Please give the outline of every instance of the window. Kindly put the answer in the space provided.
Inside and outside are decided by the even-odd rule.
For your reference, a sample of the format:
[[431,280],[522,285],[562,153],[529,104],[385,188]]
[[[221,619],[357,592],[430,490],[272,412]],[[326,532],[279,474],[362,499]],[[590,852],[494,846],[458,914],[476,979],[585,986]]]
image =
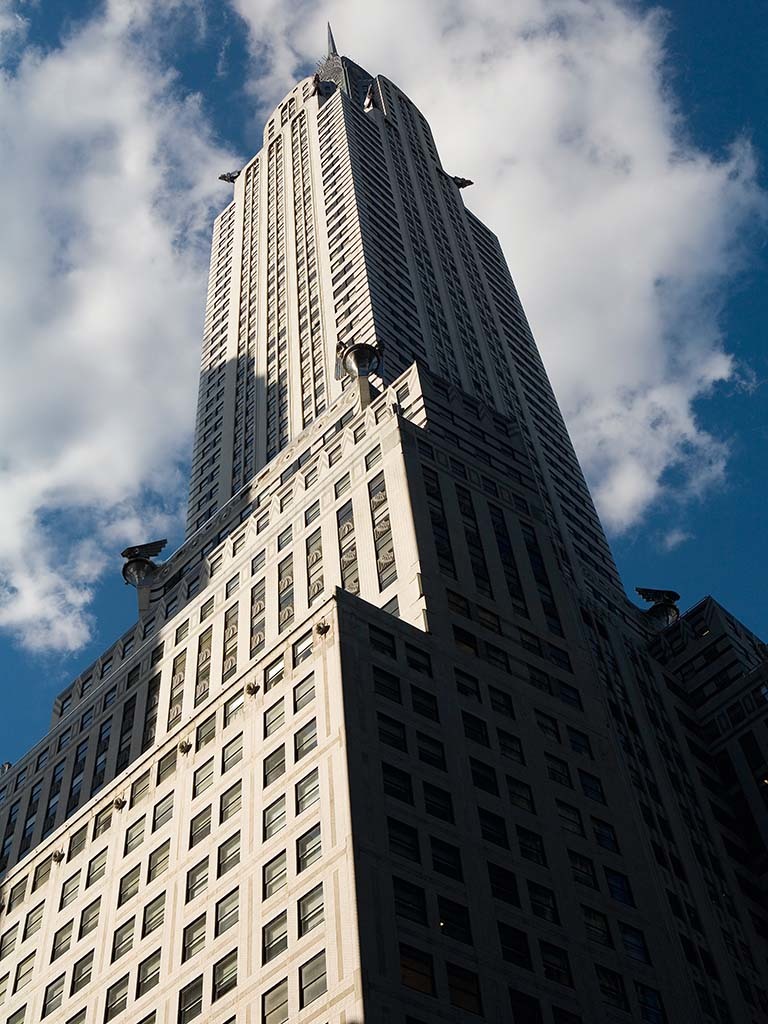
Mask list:
[[183,988],[179,994],[178,1024],[185,1024],[199,1016],[202,1012],[203,988],[203,978],[201,976]]
[[220,799],[220,824],[225,822],[240,811],[242,800],[242,783],[240,779],[238,782],[223,793]]
[[321,829],[319,823],[296,840],[297,862],[297,872],[303,871],[320,858],[322,853],[321,842]]
[[224,746],[222,753],[222,773],[226,773],[242,760],[243,744],[243,735],[241,733]]
[[51,957],[52,962],[68,951],[70,947],[73,931],[74,921],[69,921],[54,933]]
[[126,831],[124,846],[124,855],[126,855],[140,846],[144,838],[145,819],[143,815],[142,818],[132,824]]
[[635,987],[640,1008],[640,1020],[649,1024],[666,1024],[666,1016],[660,993],[656,990],[635,980]]
[[42,1018],[46,1016],[62,1005],[65,981],[65,976],[62,975],[47,986],[44,997],[42,1012]]
[[284,660],[282,656],[270,664],[264,671],[264,689],[266,693],[284,678]]
[[498,795],[498,785],[496,777],[495,769],[491,766],[475,758],[470,758],[470,767],[473,783],[475,787],[493,795]]
[[208,858],[206,858],[195,865],[187,871],[186,890],[186,902],[189,902],[201,893],[207,889],[209,872],[208,867]]
[[240,833],[238,832],[220,845],[218,850],[217,871],[217,877],[221,877],[240,862]]
[[18,924],[13,926],[0,936],[0,960],[11,954],[15,948],[16,944],[18,929]]
[[442,742],[432,737],[417,731],[416,735],[418,756],[421,761],[443,771],[447,770],[444,747]]
[[283,911],[264,926],[262,930],[262,963],[266,964],[285,950],[288,946],[287,931],[287,912]]
[[323,950],[300,967],[299,972],[300,996],[300,1007],[304,1008],[325,993],[327,988],[325,951]]
[[199,952],[205,946],[206,924],[206,915],[202,914],[196,918],[183,929],[182,952],[182,962],[186,962]]
[[412,705],[414,712],[436,722],[440,721],[438,702],[435,696],[422,688],[412,685],[411,690]]
[[96,929],[99,920],[101,896],[83,909],[80,919],[80,924],[78,937],[81,939]]
[[27,878],[25,877],[12,886],[8,895],[7,913],[9,913],[23,902],[26,892]]
[[210,835],[211,831],[212,808],[209,806],[192,818],[190,829],[190,848],[192,848]]
[[212,999],[215,1001],[237,986],[237,949],[235,949],[213,965],[213,984]]
[[407,742],[405,726],[397,720],[380,712],[377,713],[378,732],[379,738],[382,743],[403,751],[407,751]]
[[432,855],[432,865],[434,870],[448,877],[463,881],[463,873],[460,850],[451,844],[430,835],[430,843]]
[[23,936],[24,941],[29,938],[40,930],[42,922],[45,904],[41,903],[26,914]]
[[373,625],[369,625],[369,637],[371,649],[394,659],[396,658],[396,645],[394,636],[387,632]]
[[389,847],[391,853],[409,860],[419,863],[421,861],[418,834],[416,829],[393,818],[387,818],[388,827]]
[[543,866],[547,866],[547,859],[543,839],[540,835],[521,826],[517,826],[516,830],[519,843],[521,856],[526,859]]
[[294,668],[310,657],[313,651],[313,634],[311,630],[296,641],[293,645],[292,650]]
[[214,773],[214,762],[212,758],[195,770],[193,777],[193,785],[192,796],[195,798],[203,793],[213,785]]
[[556,804],[562,828],[564,830],[580,836],[585,835],[581,814],[577,808],[558,800]]
[[267,709],[264,713],[264,737],[266,738],[273,734],[281,728],[284,723],[285,719],[284,699],[280,698],[277,702]]
[[109,828],[111,824],[112,814],[112,807],[107,807],[96,815],[94,822],[93,837],[94,839],[105,833]]
[[484,840],[504,848],[509,848],[509,843],[505,820],[500,816],[483,808],[478,808],[478,814],[481,834]]
[[477,974],[455,964],[447,963],[446,967],[450,1002],[454,1006],[475,1014],[481,1015],[483,1013],[479,978]]
[[244,706],[244,696],[243,692],[239,692],[227,701],[224,706],[224,726],[225,728],[241,714]]
[[6,1024],[24,1024],[27,1006],[25,1005],[13,1013],[7,1020]]
[[160,758],[157,769],[157,783],[160,783],[175,773],[177,764],[177,750],[174,748]]
[[116,929],[113,936],[112,953],[112,961],[113,963],[120,958],[126,953],[132,949],[135,923],[135,918],[132,917]]
[[[78,871],[63,883],[59,909],[63,909],[74,901],[78,893],[79,885],[80,872]],[[104,851],[104,856],[106,861],[106,851]]]
[[595,969],[598,981],[598,985],[605,1003],[623,1010],[629,1010],[629,1006],[624,985],[623,978],[615,972],[595,963]]
[[438,909],[441,935],[472,945],[472,936],[469,912],[466,907],[443,896],[438,896]]
[[236,925],[239,919],[239,891],[236,889],[217,902],[215,909],[215,936],[217,937]]
[[310,675],[295,686],[293,691],[294,701],[294,712],[298,713],[303,708],[313,701],[315,697],[315,688],[314,675]]
[[548,777],[559,784],[567,787],[572,788],[572,783],[568,764],[563,760],[550,754],[545,753],[545,763]]
[[533,814],[536,814],[532,789],[528,784],[507,774],[506,779],[510,802],[514,805]]
[[595,889],[599,888],[593,862],[591,859],[576,851],[568,849],[568,855],[571,867],[572,879],[578,883]]
[[532,913],[536,916],[556,924],[560,923],[559,915],[554,892],[548,888],[532,881],[528,881],[527,885]]
[[513,1012],[513,1017],[515,1024],[543,1024],[544,1019],[542,1015],[541,1007],[539,1001],[533,997],[510,987],[509,992],[511,1005]]
[[517,907],[521,907],[516,876],[510,871],[489,861],[487,866],[491,890],[493,897]]
[[287,874],[287,863],[286,852],[283,851],[265,864],[263,870],[263,898],[267,899],[285,887]]
[[160,980],[161,950],[158,949],[139,964],[137,974],[137,988],[136,992],[137,998],[142,996],[158,985]]
[[643,932],[641,930],[623,922],[619,922],[619,928],[625,953],[630,957],[643,963],[650,964],[651,960]]
[[484,720],[466,711],[461,711],[464,733],[467,738],[486,747],[490,746],[487,726]]
[[398,703],[402,703],[401,687],[399,679],[395,676],[374,665],[373,672],[374,689],[376,694]]
[[161,800],[155,806],[153,812],[153,826],[152,831],[155,832],[172,819],[173,811],[174,793],[170,792]]
[[263,784],[265,788],[283,775],[285,771],[285,747],[283,743],[263,760]]
[[126,1009],[128,997],[129,980],[129,976],[127,974],[107,990],[104,1021],[107,1022],[112,1020]]
[[198,726],[196,730],[196,751],[198,751],[214,740],[216,731],[215,720],[215,715],[212,715]]
[[265,840],[278,833],[285,827],[286,819],[286,800],[284,795],[283,795],[263,810],[263,835]]
[[573,751],[577,753],[582,754],[592,759],[593,755],[590,741],[588,736],[582,732],[567,725],[567,730],[570,746]]
[[428,922],[427,915],[426,898],[424,890],[419,886],[397,877],[393,877],[394,908],[396,916],[426,926]]
[[589,906],[582,905],[582,910],[587,937],[591,940],[609,948],[613,948],[613,941],[607,916],[602,913]]
[[412,779],[410,774],[386,763],[382,763],[383,786],[385,794],[389,795],[397,799],[410,804],[414,802],[413,796]]
[[162,926],[164,919],[165,902],[166,894],[163,892],[151,901],[144,907],[142,923],[142,937],[145,937]]
[[137,865],[120,879],[118,897],[118,907],[123,905],[138,893],[140,882],[140,865]]
[[296,813],[299,814],[315,804],[319,802],[319,778],[318,769],[316,768],[296,784],[295,791]]
[[579,769],[578,773],[584,795],[605,805],[606,801],[601,780],[597,777],[585,771]]
[[29,984],[34,968],[35,952],[32,953],[20,961],[17,966],[15,976],[14,993],[18,992]]
[[521,930],[504,923],[497,922],[499,940],[504,960],[524,969],[533,970],[527,934]]
[[312,719],[294,734],[294,760],[297,761],[301,759],[317,747],[317,728],[316,719]]
[[166,840],[160,847],[150,853],[148,861],[148,882],[151,882],[160,877],[168,869],[170,854],[170,840]]
[[287,979],[286,978],[264,994],[262,1002],[263,1024],[285,1024],[288,1020],[288,986]]
[[545,977],[549,980],[573,988],[573,980],[567,951],[540,939],[539,943]]
[[615,852],[619,852],[619,846],[615,830],[609,823],[593,817],[591,820],[594,834],[596,840],[599,845],[604,848]]
[[[48,879],[50,875],[52,862],[52,858],[49,856],[36,867],[34,874],[32,888],[32,892],[37,891]],[[86,829],[84,828],[79,831],[85,833]],[[85,843],[85,834],[83,837],[83,846]],[[81,852],[78,848],[77,853]]]
[[451,794],[444,790],[427,782],[423,782],[423,787],[425,808],[426,812],[432,816],[451,823],[455,822]]
[[94,951],[91,951],[75,963],[73,969],[70,994],[74,995],[91,982]]
[[630,882],[627,876],[617,871],[604,867],[605,875],[610,895],[615,899],[630,906],[635,906],[634,899],[632,893]]
[[132,783],[130,794],[130,805],[131,809],[139,803],[146,797],[150,787],[150,773],[146,772]]
[[401,983],[406,987],[425,994],[436,995],[433,962],[432,957],[428,954],[413,947],[400,943],[400,967]]
[[422,674],[432,677],[432,668],[430,655],[418,648],[406,643],[405,647],[406,655],[406,660],[409,667]]

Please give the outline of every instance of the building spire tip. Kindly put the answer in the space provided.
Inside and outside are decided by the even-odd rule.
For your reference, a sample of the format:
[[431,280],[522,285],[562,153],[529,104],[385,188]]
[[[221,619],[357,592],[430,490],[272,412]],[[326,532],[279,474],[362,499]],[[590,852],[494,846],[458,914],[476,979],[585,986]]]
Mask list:
[[331,27],[330,22],[327,23],[328,49],[327,57],[338,56],[338,52]]

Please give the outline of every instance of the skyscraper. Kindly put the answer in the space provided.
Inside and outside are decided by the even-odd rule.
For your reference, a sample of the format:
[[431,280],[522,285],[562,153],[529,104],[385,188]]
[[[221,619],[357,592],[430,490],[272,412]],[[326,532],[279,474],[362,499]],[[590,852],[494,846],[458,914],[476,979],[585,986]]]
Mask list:
[[125,575],[139,593],[138,623],[58,697],[47,737],[0,777],[0,1014],[6,1022],[165,1024],[203,1019],[217,1024],[429,1024],[476,1019],[531,1024],[764,1021],[768,1012],[765,908],[768,685],[764,645],[709,598],[680,618],[672,591],[646,591],[648,612],[627,601],[496,237],[463,206],[465,180],[443,169],[426,120],[397,87],[339,55],[331,37],[327,58],[286,96],[266,124],[263,149],[234,178],[234,201],[215,219],[186,542],[159,565],[157,544],[127,550]]

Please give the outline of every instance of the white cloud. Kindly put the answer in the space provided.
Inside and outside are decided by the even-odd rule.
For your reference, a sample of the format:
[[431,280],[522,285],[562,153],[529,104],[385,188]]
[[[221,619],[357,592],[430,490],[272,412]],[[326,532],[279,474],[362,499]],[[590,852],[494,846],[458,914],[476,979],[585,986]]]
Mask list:
[[664,76],[664,15],[615,0],[519,0],[514,4],[469,0],[459,5],[438,0],[372,0],[362,8],[335,0],[323,3],[234,0],[252,27],[252,49],[257,59],[254,92],[274,102],[290,87],[300,68],[324,47],[324,20],[330,17],[339,48],[371,72],[385,74],[413,97],[431,124],[445,167],[477,182],[464,199],[499,235],[605,524],[616,533],[638,523],[649,506],[673,489],[678,497],[697,494],[723,477],[728,446],[702,428],[693,403],[736,373],[717,324],[724,284],[739,265],[743,232],[767,207],[755,183],[754,159],[747,143],[736,140],[726,159],[718,161],[693,146]]
[[4,141],[0,172],[0,212],[4,238],[0,254],[0,336],[3,340],[3,395],[0,418],[0,623],[32,649],[77,650],[89,637],[93,624],[89,608],[94,582],[124,541],[142,539],[153,520],[177,516],[187,486],[177,468],[179,458],[186,458],[193,419],[208,247],[213,210],[228,200],[216,176],[233,159],[215,146],[196,97],[181,97],[146,33],[150,4],[116,2],[50,52],[25,51],[15,71],[0,80],[0,136]]
[[661,544],[664,550],[668,552],[672,551],[693,538],[693,534],[681,528],[674,528],[665,533],[661,538]]
[[[268,0],[230,0],[251,25],[254,107],[268,108],[322,52],[328,15],[342,51],[398,82],[418,103],[432,124],[447,169],[477,181],[466,201],[500,236],[606,523],[616,530],[635,524],[666,489],[698,493],[724,475],[728,449],[700,426],[693,403],[735,372],[717,326],[720,294],[739,258],[742,229],[765,208],[756,188],[751,150],[739,142],[721,163],[694,148],[663,79],[664,19],[613,0],[519,0],[515,3],[371,0],[364,5]],[[228,199],[216,175],[236,162],[216,145],[197,98],[181,96],[161,44],[182,31],[205,35],[207,10],[202,0],[113,0],[51,52],[27,51],[0,82],[0,224],[0,337],[4,346],[0,436],[0,624],[33,649],[75,650],[92,633],[92,585],[121,545],[177,522],[187,487],[177,466],[189,451],[211,213]],[[24,41],[23,6],[0,0],[0,58]]]

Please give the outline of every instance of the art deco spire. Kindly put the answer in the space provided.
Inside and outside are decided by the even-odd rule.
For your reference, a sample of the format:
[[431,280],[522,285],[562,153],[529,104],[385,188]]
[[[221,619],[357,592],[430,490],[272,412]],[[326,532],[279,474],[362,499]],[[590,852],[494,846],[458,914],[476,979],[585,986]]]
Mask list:
[[328,46],[327,57],[338,56],[338,52],[331,27],[330,22],[328,22],[327,26]]

